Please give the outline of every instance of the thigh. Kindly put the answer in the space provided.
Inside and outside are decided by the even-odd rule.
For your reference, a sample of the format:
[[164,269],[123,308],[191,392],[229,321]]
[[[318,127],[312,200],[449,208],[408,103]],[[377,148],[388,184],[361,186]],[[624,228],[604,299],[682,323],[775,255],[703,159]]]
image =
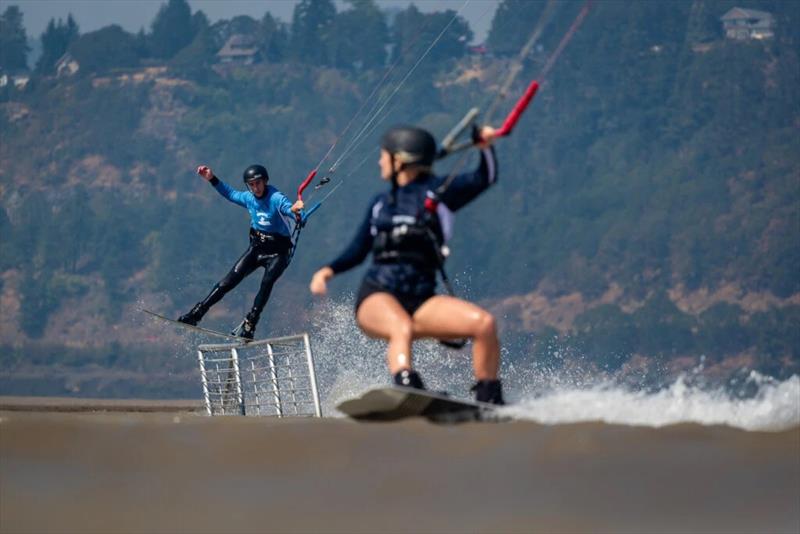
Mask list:
[[269,277],[274,280],[281,275],[288,265],[288,254],[273,254],[259,255],[258,263],[265,268],[265,278]]
[[250,246],[237,261],[220,283],[220,285],[231,286],[236,286],[245,277],[254,271],[258,265],[258,256],[255,250]]
[[361,329],[369,336],[375,338],[389,339],[399,328],[410,328],[411,318],[395,297],[385,292],[376,292],[365,298],[358,308],[356,315],[357,321]]
[[446,295],[436,295],[424,302],[414,314],[412,319],[414,338],[430,337],[440,339],[450,339],[474,336],[480,325],[485,319],[488,314],[486,310],[470,302]]

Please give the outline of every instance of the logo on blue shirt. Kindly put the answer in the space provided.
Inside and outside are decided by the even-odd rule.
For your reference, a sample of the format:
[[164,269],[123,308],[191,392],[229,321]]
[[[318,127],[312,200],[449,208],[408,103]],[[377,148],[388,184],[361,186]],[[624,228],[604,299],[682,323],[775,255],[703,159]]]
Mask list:
[[256,213],[257,219],[256,223],[260,226],[270,226],[270,222],[268,216],[268,214],[264,212],[258,212]]

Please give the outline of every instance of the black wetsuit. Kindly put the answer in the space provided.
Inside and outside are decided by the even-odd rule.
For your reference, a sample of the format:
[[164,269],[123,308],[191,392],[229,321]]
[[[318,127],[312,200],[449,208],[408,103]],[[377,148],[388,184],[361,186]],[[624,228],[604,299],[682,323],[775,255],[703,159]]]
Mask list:
[[[336,274],[349,270],[364,261],[369,253],[373,251],[373,261],[364,278],[356,299],[356,310],[367,297],[376,292],[385,292],[393,295],[410,315],[435,294],[437,272],[441,266],[441,247],[450,236],[452,227],[452,213],[463,207],[494,183],[497,178],[497,166],[493,148],[481,149],[481,162],[475,171],[456,176],[443,191],[439,190],[446,179],[429,174],[421,175],[405,186],[378,195],[371,201],[369,209],[353,240],[340,256],[328,265]],[[427,198],[436,199],[435,210],[425,210]]]
[[262,266],[265,270],[259,289],[247,318],[252,324],[257,324],[261,314],[270,296],[273,286],[289,264],[292,243],[288,237],[277,234],[266,234],[250,228],[250,242],[248,248],[222,280],[214,286],[211,292],[201,304],[206,309],[210,308],[257,268]]
[[256,197],[249,191],[236,191],[217,177],[213,177],[210,183],[221,195],[230,201],[247,209],[251,218],[249,247],[222,280],[214,286],[206,298],[197,304],[190,312],[178,319],[194,325],[204,316],[208,309],[220,300],[258,267],[263,267],[265,271],[252,307],[246,318],[252,325],[256,325],[269,298],[273,287],[290,262],[293,245],[291,235],[295,215],[291,212],[292,202],[274,187],[268,185],[262,197]]

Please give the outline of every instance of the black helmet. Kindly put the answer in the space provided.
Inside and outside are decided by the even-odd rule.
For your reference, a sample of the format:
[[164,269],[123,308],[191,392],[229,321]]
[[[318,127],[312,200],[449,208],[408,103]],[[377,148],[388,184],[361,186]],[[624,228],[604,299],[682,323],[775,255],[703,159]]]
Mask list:
[[411,164],[429,167],[433,164],[437,151],[437,143],[431,134],[425,130],[419,128],[407,126],[399,126],[388,130],[381,139],[381,148],[385,149],[396,159],[404,164]]
[[243,179],[245,183],[248,183],[258,179],[263,179],[268,182],[269,180],[269,176],[267,171],[265,167],[259,164],[254,164],[246,168],[243,174]]

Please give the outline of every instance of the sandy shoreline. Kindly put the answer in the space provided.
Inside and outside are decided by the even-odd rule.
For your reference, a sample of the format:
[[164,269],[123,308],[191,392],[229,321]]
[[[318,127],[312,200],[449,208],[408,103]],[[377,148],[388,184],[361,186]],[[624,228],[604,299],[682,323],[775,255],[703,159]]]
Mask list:
[[0,411],[47,412],[86,412],[169,413],[177,412],[188,413],[205,413],[205,408],[201,399],[112,399],[60,397],[0,396]]
[[782,432],[747,432],[730,428],[681,425],[657,429],[595,423],[547,426],[527,422],[438,426],[419,420],[385,424],[361,424],[341,419],[303,420],[204,416],[174,413],[56,413],[1,411],[0,416],[0,532],[10,532],[610,532],[798,532],[800,520],[800,427]]

